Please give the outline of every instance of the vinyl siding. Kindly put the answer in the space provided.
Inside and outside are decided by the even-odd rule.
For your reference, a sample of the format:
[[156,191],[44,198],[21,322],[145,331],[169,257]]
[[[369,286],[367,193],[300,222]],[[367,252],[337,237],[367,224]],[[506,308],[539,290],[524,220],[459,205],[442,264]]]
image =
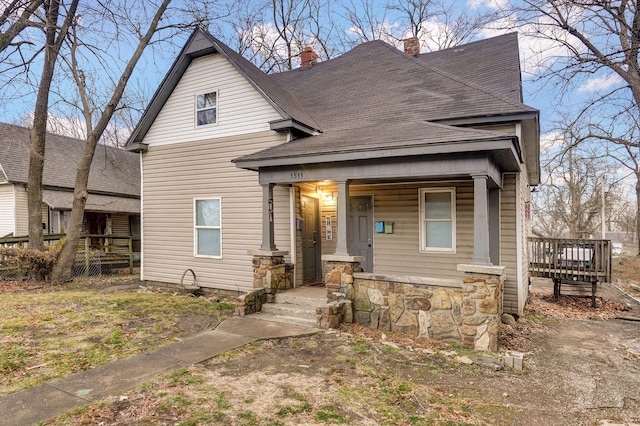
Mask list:
[[[232,136],[270,130],[269,122],[282,118],[248,81],[224,58],[217,53],[193,60],[146,135],[144,142],[156,146]],[[218,124],[198,128],[195,124],[195,94],[218,90]]]
[[28,235],[28,196],[27,191],[20,187],[16,187],[15,194],[15,209],[16,231],[15,236],[24,236]]
[[[373,233],[374,265],[374,272],[381,274],[426,276],[437,278],[454,278],[462,276],[457,270],[457,265],[461,263],[469,263],[473,254],[473,182],[452,182],[440,183],[422,183],[375,185],[351,185],[349,191],[350,196],[373,196],[373,207],[374,221],[394,222],[393,234],[383,234]],[[456,253],[421,253],[419,249],[419,188],[443,188],[456,187],[456,238],[457,248]],[[322,227],[322,254],[334,254],[337,235],[336,198],[338,189],[334,186],[325,186],[323,192],[334,192],[334,200],[327,200],[321,195]],[[326,237],[325,216],[332,215],[333,231],[333,240],[327,242]]]
[[[250,135],[159,146],[152,145],[144,155],[143,225],[144,241],[143,254],[145,280],[179,284],[183,272],[189,268],[194,271],[200,286],[229,290],[246,291],[251,288],[253,278],[251,257],[246,251],[260,248],[262,232],[262,188],[258,183],[258,172],[239,169],[230,161],[235,157],[284,142],[286,136],[269,131]],[[222,259],[194,257],[193,198],[221,197],[222,205]],[[290,250],[290,214],[288,188],[274,187],[274,225],[276,232],[276,245],[279,250]]]
[[[374,264],[374,272],[384,274],[427,276],[437,278],[454,278],[462,276],[457,270],[457,264],[470,263],[473,253],[473,182],[414,183],[403,185],[396,185],[363,187],[353,186],[350,195],[373,195],[374,205],[374,221],[393,222],[393,234],[373,233]],[[456,253],[420,253],[419,242],[420,233],[419,188],[450,188],[455,186],[456,194]]]
[[[131,235],[129,221],[129,215],[121,213],[115,213],[111,215],[111,234],[114,235],[124,236],[125,235]],[[112,251],[119,252],[128,252],[127,244],[128,246],[128,240],[124,239],[115,239],[112,244],[126,246],[124,247],[118,247]]]
[[529,278],[528,261],[529,260],[527,239],[531,234],[531,225],[530,220],[526,216],[525,204],[530,201],[530,197],[529,182],[527,178],[528,174],[526,170],[519,174],[517,180],[520,193],[520,200],[518,213],[520,217],[520,224],[519,228],[520,232],[518,245],[520,249],[519,254],[520,268],[519,297],[518,310],[518,314],[523,314],[524,305],[528,296]]
[[10,184],[0,184],[0,237],[13,233],[15,233],[15,214],[14,191],[14,185]]
[[518,190],[516,174],[505,174],[503,177],[503,188],[501,194],[501,262],[505,269],[506,278],[503,297],[503,311],[511,313],[518,313],[519,309],[518,280],[518,261],[517,238],[516,228],[517,224],[516,215],[518,214],[517,199],[516,193]]

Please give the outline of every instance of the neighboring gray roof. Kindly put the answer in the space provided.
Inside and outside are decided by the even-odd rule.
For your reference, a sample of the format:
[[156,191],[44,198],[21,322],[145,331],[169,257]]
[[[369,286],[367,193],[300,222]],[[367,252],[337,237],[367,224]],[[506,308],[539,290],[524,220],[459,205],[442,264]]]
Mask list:
[[[88,187],[89,192],[106,194],[123,195],[129,197],[140,198],[140,180],[139,159],[137,155],[120,149],[99,145],[96,149],[90,172]],[[77,165],[84,149],[85,141],[57,135],[48,134],[46,139],[45,162],[43,180],[43,186],[49,188],[60,188],[73,189],[75,184]],[[30,134],[30,129],[18,126],[0,123],[0,165],[9,182],[27,185],[28,179]]]
[[237,69],[276,110],[281,116],[283,120],[293,120],[312,130],[320,130],[319,125],[307,112],[294,95],[283,88],[268,75],[261,71],[256,66],[206,31],[198,28],[191,35],[154,95],[143,115],[126,144],[127,147],[137,148],[136,144],[141,143],[154,121],[193,59],[205,55],[217,53],[222,55]]
[[[86,202],[85,210],[95,212],[123,213],[134,214],[140,214],[140,200],[136,198],[128,198],[115,196],[95,194],[90,193]],[[69,191],[43,190],[43,202],[47,204],[50,208],[57,210],[71,210],[73,202],[73,192]]]

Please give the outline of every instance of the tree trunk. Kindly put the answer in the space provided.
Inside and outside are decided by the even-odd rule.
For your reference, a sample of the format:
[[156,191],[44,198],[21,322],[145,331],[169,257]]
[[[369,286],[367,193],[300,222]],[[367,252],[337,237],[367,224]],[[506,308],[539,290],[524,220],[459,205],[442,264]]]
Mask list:
[[55,283],[62,283],[67,281],[71,278],[74,264],[77,252],[77,246],[80,240],[85,207],[88,194],[88,183],[90,167],[92,162],[97,144],[97,140],[95,135],[90,135],[85,146],[82,157],[78,165],[74,192],[74,196],[71,214],[66,233],[66,240],[60,253],[58,259],[50,276],[50,280]]
[[48,110],[49,94],[59,50],[56,40],[57,24],[60,5],[58,1],[53,0],[47,9],[46,24],[46,36],[44,60],[41,78],[38,91],[34,113],[33,125],[30,135],[30,159],[28,177],[28,217],[29,247],[33,249],[44,250],[42,222],[42,186],[44,163],[47,119],[48,119]]

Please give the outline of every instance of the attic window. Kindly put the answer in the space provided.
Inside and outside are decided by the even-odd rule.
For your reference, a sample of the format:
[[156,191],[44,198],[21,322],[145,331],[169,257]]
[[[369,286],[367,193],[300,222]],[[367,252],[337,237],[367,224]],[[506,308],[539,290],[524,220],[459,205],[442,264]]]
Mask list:
[[197,127],[210,125],[217,123],[217,91],[213,91],[209,92],[196,95],[196,121]]

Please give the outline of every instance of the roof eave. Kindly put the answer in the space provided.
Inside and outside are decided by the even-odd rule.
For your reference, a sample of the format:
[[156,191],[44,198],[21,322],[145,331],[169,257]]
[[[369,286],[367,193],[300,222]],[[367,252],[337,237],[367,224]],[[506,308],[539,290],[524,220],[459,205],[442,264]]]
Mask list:
[[126,151],[136,152],[134,153],[147,152],[148,150],[148,144],[140,142],[133,142],[125,146]]
[[311,136],[319,132],[320,130],[309,126],[296,120],[292,118],[287,118],[280,120],[276,120],[269,122],[271,130],[274,130],[279,132],[291,130],[296,130],[306,135]]
[[488,115],[484,115],[465,117],[455,117],[440,119],[431,119],[430,121],[435,123],[453,126],[460,126],[496,123],[508,121],[518,121],[528,119],[537,118],[539,115],[539,110],[531,109],[531,111],[525,111],[512,113]]

